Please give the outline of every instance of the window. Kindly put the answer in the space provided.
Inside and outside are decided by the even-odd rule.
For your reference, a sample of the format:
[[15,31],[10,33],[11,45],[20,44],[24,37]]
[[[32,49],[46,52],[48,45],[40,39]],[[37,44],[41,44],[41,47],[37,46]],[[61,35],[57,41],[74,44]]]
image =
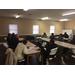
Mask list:
[[33,25],[33,34],[39,34],[39,25]]
[[9,27],[9,33],[13,34],[12,33],[18,34],[18,26],[15,24],[10,24]]
[[55,33],[55,26],[51,25],[53,26],[50,26],[50,33]]

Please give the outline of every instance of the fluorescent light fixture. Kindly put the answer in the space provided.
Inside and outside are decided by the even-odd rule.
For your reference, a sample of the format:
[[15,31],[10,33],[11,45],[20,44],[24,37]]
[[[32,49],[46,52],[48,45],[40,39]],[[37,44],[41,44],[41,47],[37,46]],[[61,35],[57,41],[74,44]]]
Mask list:
[[62,16],[70,15],[75,14],[75,12],[71,12],[73,13],[62,14]]
[[23,11],[28,11],[30,9],[23,9]]
[[42,17],[42,20],[49,19],[48,17],[44,17],[43,19]]
[[62,19],[59,21],[68,21],[68,19]]
[[21,16],[18,15],[14,18],[17,18]]

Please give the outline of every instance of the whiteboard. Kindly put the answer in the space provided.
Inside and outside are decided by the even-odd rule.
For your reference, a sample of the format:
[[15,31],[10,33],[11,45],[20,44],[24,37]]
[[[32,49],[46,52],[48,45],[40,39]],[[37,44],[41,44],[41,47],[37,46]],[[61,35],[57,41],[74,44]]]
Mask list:
[[62,30],[62,34],[66,33],[65,32],[69,35],[73,33],[73,30]]

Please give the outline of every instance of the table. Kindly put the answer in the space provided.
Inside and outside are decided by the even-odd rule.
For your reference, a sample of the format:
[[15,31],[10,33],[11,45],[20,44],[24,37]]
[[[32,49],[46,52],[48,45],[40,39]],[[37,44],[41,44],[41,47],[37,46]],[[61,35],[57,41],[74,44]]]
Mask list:
[[[74,48],[75,50],[75,45],[72,44],[59,41],[55,41],[55,45],[56,44],[63,47],[70,48],[68,49]],[[47,38],[40,38],[44,41],[50,42],[49,41],[51,40]]]
[[[27,59],[27,65],[29,65],[29,58],[30,56],[39,55],[41,54],[42,56],[42,66],[43,64],[43,53],[41,53],[41,49],[35,45],[28,41],[27,42],[26,46],[30,48],[26,50],[28,50]],[[38,49],[39,49],[39,50],[38,51]]]
[[24,38],[19,38],[19,41],[23,41]]

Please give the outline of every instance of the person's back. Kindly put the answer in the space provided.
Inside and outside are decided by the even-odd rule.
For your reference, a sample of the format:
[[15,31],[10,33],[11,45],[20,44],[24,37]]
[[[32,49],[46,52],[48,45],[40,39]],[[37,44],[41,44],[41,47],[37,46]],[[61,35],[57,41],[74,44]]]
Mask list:
[[17,56],[18,60],[20,60],[24,58],[24,54],[27,54],[28,53],[26,45],[23,43],[19,43],[16,48],[15,51],[15,55]]
[[12,38],[12,48],[14,51],[17,46],[19,42],[19,35],[17,33],[17,36],[16,34],[14,38]]
[[11,33],[9,33],[7,37],[7,42],[9,46],[10,49],[11,47],[11,42],[12,44],[11,39]]

